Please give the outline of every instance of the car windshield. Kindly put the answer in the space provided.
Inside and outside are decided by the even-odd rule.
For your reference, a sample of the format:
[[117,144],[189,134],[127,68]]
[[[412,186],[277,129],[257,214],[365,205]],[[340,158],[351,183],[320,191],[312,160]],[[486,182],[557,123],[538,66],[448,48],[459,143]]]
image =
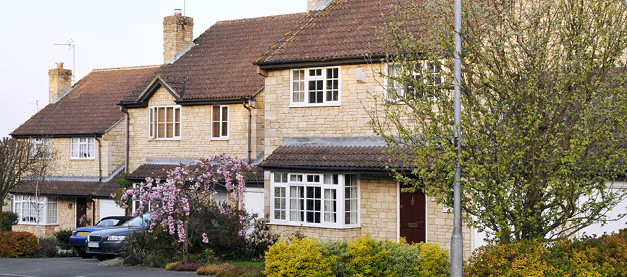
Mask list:
[[123,224],[122,226],[137,227],[148,226],[149,222],[151,218],[151,214],[144,214],[144,215],[136,217]]
[[112,218],[108,219],[103,219],[99,221],[96,225],[98,226],[109,227],[114,226],[121,220],[117,219],[113,219]]

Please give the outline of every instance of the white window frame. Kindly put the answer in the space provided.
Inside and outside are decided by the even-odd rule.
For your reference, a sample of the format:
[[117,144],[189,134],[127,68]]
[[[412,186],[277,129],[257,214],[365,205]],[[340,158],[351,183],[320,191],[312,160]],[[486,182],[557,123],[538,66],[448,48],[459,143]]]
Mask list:
[[12,211],[18,214],[18,224],[31,225],[37,225],[37,214],[39,214],[39,225],[58,225],[58,197],[54,196],[39,196],[39,200],[37,203],[35,195],[29,195],[15,194],[12,200]]
[[[75,137],[71,139],[70,148],[70,158],[74,160],[91,160],[95,159],[95,137]],[[86,152],[83,151],[82,147],[86,147]]]
[[[230,132],[230,110],[228,105],[216,105],[211,107],[211,140],[228,140]],[[219,118],[214,118],[214,111],[215,107],[219,109]],[[219,125],[217,137],[214,131],[214,123]],[[224,134],[223,124],[226,124],[226,134]],[[224,112],[226,108],[226,117],[225,119]]]
[[[397,81],[391,78],[398,76],[397,70],[402,70],[401,65],[394,63],[388,63],[385,68],[386,83],[385,92],[385,99],[389,101],[395,101],[403,103],[406,101],[407,92],[405,87]],[[418,62],[415,64],[418,68],[416,70],[412,70],[411,74],[416,80],[421,79],[426,86],[431,86],[436,87],[442,84],[442,63],[434,63]],[[395,88],[396,92],[396,96],[390,93],[390,90]],[[414,98],[425,97],[425,95],[422,95]],[[417,93],[415,89],[413,93]]]
[[39,138],[33,137],[29,139],[30,145],[31,143],[32,149],[31,147],[30,157],[34,157],[37,153],[36,150],[43,149],[43,151],[45,155],[45,157],[49,157],[49,156],[51,152],[51,143],[50,138]]
[[[311,227],[319,227],[340,229],[360,227],[360,201],[359,178],[357,174],[319,173],[301,173],[271,172],[270,203],[270,224]],[[354,195],[348,199],[344,193],[347,187],[354,187]],[[324,180],[334,175],[337,175],[337,185]],[[352,210],[345,208],[346,200],[354,201],[352,206],[357,210]],[[353,186],[346,186],[347,175],[353,180]],[[347,212],[351,213],[348,219],[353,221],[346,222]],[[329,196],[335,191],[335,198]],[[315,194],[317,188],[319,194]],[[336,205],[324,205],[328,203]],[[276,194],[282,192],[280,196]],[[315,192],[313,194],[307,192]]]
[[[162,106],[150,106],[148,115],[149,119],[149,123],[148,130],[149,139],[154,140],[180,140],[182,135],[182,110],[180,105],[166,105]],[[165,111],[164,122],[158,122],[159,115],[161,111]],[[159,132],[161,124],[165,127],[164,133],[164,137],[158,137]],[[167,128],[168,124],[172,126],[172,137],[167,137]],[[172,111],[172,121],[167,121],[167,114],[170,108]],[[177,131],[177,124],[178,126],[178,136],[176,135]],[[178,119],[176,112],[178,109]]]
[[[290,107],[305,107],[328,106],[339,106],[341,103],[341,67],[318,67],[316,68],[303,68],[290,70]],[[310,102],[310,81],[322,81],[322,102]],[[328,70],[337,70],[337,78],[328,75]],[[337,87],[329,89],[329,82],[332,82],[337,80]],[[311,73],[317,70],[321,70],[320,75],[315,76],[311,76]],[[295,72],[301,72],[297,76],[304,78],[301,80],[295,80]],[[295,82],[300,83],[301,88],[295,92]],[[337,99],[333,99],[334,91],[336,92]],[[298,93],[299,97],[295,97],[295,93]]]

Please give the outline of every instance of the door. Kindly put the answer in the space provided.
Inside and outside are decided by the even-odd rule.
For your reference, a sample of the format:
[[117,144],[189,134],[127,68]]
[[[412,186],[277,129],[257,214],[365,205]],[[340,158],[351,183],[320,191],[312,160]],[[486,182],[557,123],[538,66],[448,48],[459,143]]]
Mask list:
[[405,237],[408,243],[426,242],[426,209],[425,196],[422,191],[416,190],[415,192],[409,193],[401,192],[400,201],[400,236]]
[[81,227],[85,226],[81,223],[81,218],[86,216],[87,214],[87,199],[85,198],[81,198],[77,197],[76,200],[76,225],[77,227]]

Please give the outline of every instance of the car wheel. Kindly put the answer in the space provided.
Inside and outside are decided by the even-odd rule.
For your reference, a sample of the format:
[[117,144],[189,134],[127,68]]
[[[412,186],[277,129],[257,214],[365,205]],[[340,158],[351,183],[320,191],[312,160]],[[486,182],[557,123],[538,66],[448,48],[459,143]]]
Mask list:
[[93,254],[89,254],[85,252],[87,251],[82,250],[78,250],[79,255],[80,257],[85,259],[92,258],[93,256]]
[[96,254],[95,257],[100,261],[104,261],[110,259],[114,258],[113,257],[109,255]]

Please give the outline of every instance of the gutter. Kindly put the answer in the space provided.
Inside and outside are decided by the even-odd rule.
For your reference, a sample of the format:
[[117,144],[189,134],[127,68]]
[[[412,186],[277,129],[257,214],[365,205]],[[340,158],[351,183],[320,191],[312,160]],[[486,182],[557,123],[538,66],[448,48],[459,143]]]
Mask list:
[[129,140],[130,120],[130,116],[127,110],[122,106],[120,106],[120,110],[125,114],[126,120],[125,142],[125,173],[129,173],[129,157],[130,145]]
[[101,152],[102,145],[101,141],[96,135],[94,139],[98,141],[98,167],[99,175],[98,182],[101,182],[102,180],[102,150]]
[[335,58],[315,60],[296,60],[273,62],[257,62],[252,64],[257,65],[260,70],[285,69],[299,68],[312,67],[335,66],[342,65],[348,65],[369,63],[375,60],[386,58],[386,55],[374,55],[369,57],[365,56],[344,57],[340,58]]

